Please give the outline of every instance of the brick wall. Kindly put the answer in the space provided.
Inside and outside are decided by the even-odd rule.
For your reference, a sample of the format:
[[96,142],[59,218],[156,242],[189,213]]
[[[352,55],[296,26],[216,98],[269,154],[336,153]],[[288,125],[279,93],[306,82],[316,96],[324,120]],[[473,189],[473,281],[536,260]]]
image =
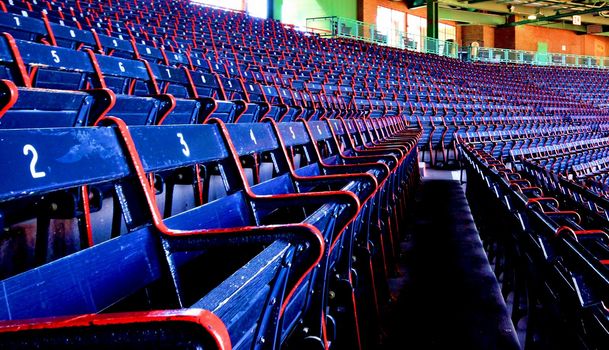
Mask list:
[[605,56],[609,51],[609,38],[605,37],[585,34],[580,34],[566,30],[548,28],[533,26],[520,26],[516,28],[516,49],[522,50],[537,51],[538,42],[544,42],[548,44],[548,52],[582,55]]
[[461,44],[465,46],[469,46],[473,42],[478,42],[482,46],[487,46],[484,39],[484,26],[479,25],[477,26],[461,26],[462,39]]
[[567,30],[540,27],[536,26],[525,25],[511,28],[494,29],[494,47],[531,51],[537,51],[539,42],[547,43],[548,52],[568,54],[600,56],[607,56],[609,53],[609,37],[577,33]]
[[516,40],[515,37],[516,33],[514,27],[510,27],[506,28],[496,28],[494,32],[495,33],[494,38],[494,47],[500,48],[515,49]]
[[[426,13],[426,7],[421,7],[414,9],[408,9],[405,2],[401,1],[379,0],[358,0],[358,20],[368,23],[376,23],[376,14],[377,6],[381,6],[400,11],[424,18],[427,18]],[[456,26],[456,42],[461,43],[461,27],[456,25],[456,23],[451,21],[440,21],[443,23]],[[408,24],[406,18],[406,27]],[[403,29],[406,31],[407,27]]]
[[495,47],[495,27],[489,26],[483,26],[483,39],[482,43],[483,43],[485,47]]
[[[475,41],[486,47],[494,47],[533,51],[537,51],[538,42],[544,42],[548,44],[548,52],[553,52],[569,54],[603,56],[609,56],[609,37],[579,34],[566,30],[547,28],[535,26],[521,26],[509,28],[497,28],[490,26],[457,26],[457,43],[461,45],[468,45]],[[376,0],[358,0],[358,19],[368,23],[376,23],[376,6],[381,6],[412,14],[426,19],[426,8],[408,9],[404,1]],[[451,25],[456,25],[456,22],[441,21]]]
[[[538,42],[544,42],[548,44],[548,52],[583,55],[604,56],[609,56],[609,37],[582,34],[578,34],[567,30],[530,26],[522,26],[507,28],[497,28],[490,26],[457,26],[457,44],[462,45],[468,45],[477,40],[483,46],[533,51],[537,51]],[[408,9],[404,1],[376,0],[357,0],[358,11],[357,15],[359,20],[369,23],[376,23],[376,6],[381,6],[412,14],[426,19],[426,8]],[[441,21],[451,25],[456,25],[456,22]]]

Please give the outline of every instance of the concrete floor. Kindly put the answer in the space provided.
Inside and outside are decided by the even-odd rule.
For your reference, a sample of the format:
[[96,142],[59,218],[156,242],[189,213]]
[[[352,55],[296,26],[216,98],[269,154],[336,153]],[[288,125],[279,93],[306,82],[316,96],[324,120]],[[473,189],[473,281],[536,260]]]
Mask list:
[[420,164],[422,180],[411,216],[407,219],[401,250],[398,275],[389,282],[394,299],[385,326],[387,336],[381,349],[446,349],[450,348],[479,349],[520,349],[519,343],[496,279],[485,253],[464,192],[465,185],[461,183],[461,171],[455,171],[431,169]]

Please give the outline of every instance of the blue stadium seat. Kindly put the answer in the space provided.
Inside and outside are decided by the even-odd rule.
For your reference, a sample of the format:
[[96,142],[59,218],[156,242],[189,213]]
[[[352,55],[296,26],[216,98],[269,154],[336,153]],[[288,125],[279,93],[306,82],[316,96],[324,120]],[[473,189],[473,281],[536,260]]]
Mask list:
[[[66,231],[59,237],[59,226],[40,221],[33,233],[38,237],[37,244],[43,246],[41,238],[52,239],[57,243],[71,233],[87,241],[84,249],[2,280],[5,289],[14,291],[5,303],[4,318],[15,321],[3,324],[3,334],[17,333],[15,342],[34,344],[49,338],[48,328],[59,330],[49,336],[78,344],[106,344],[126,340],[123,335],[141,327],[155,329],[160,313],[144,311],[128,314],[87,315],[88,324],[84,326],[77,315],[101,312],[113,303],[112,312],[155,309],[164,305],[209,309],[225,323],[234,348],[247,348],[261,337],[278,342],[277,326],[271,315],[281,315],[292,322],[289,317],[299,317],[300,313],[292,314],[304,306],[293,291],[306,288],[308,272],[321,257],[323,244],[320,234],[309,225],[243,227],[251,220],[243,193],[238,191],[210,203],[163,220],[154,202],[155,196],[144,172],[158,172],[212,162],[228,162],[224,168],[238,171],[238,166],[223,147],[225,142],[215,126],[143,127],[128,128],[118,119],[114,128],[92,128],[3,131],[3,150],[6,155],[20,153],[15,159],[15,170],[22,169],[27,175],[7,173],[2,192],[3,225],[17,232],[26,218],[13,205],[35,204],[40,196],[46,198],[37,213],[52,220],[80,219],[91,223],[86,192],[112,182],[121,202],[112,209],[124,215],[107,214],[110,221],[122,220],[129,233],[91,246],[93,233],[88,225],[81,225],[78,233]],[[205,280],[199,272],[192,276],[187,266],[212,263],[222,249],[240,252],[241,258],[218,265]],[[281,198],[261,198],[254,214],[263,221],[266,205],[277,201],[289,206],[297,202],[285,196]],[[180,314],[204,315],[204,310],[166,312],[165,322],[181,324]],[[94,335],[104,331],[105,319],[116,319],[113,333],[100,340]],[[340,200],[329,195],[311,196],[311,204],[322,205]],[[48,320],[40,327],[28,318],[67,316]],[[36,252],[45,255],[50,247],[55,253],[59,246],[54,245],[47,248],[37,246]],[[148,341],[135,333],[127,340],[134,342]],[[70,197],[71,188],[81,189],[81,196]],[[168,141],[162,150],[154,147],[160,139]],[[11,287],[25,284],[31,288],[15,290]],[[228,183],[237,187],[239,179],[231,178]],[[189,332],[205,333],[207,328],[198,330],[191,327]],[[311,224],[324,218],[312,216]],[[219,213],[224,213],[222,221],[216,221]],[[208,142],[211,138],[216,140],[211,148]],[[304,197],[298,205],[308,202]],[[295,249],[303,244],[309,248]],[[47,332],[46,337],[35,332]],[[230,207],[232,215],[225,215]],[[281,302],[270,303],[271,298]]]
[[106,89],[87,89],[87,75],[96,73],[86,53],[13,39],[10,35],[5,33],[0,39],[0,53],[3,57],[2,76],[4,80],[2,86],[2,93],[8,103],[3,108],[0,124],[1,128],[15,128],[81,126],[90,124],[104,115],[111,105],[113,98],[112,92]]

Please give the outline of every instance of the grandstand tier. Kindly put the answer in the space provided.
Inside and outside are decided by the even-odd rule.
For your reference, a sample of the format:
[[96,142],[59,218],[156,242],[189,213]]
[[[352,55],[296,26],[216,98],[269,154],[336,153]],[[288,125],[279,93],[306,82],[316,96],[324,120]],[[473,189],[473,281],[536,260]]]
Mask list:
[[[348,39],[328,38],[275,21],[177,0],[12,0],[0,3],[0,223],[0,349],[106,348],[239,349],[387,349],[402,346],[436,348],[452,344],[482,349],[552,348],[601,349],[609,345],[609,201],[609,146],[608,70],[471,62]],[[421,166],[464,171],[473,220],[459,182],[421,180]],[[431,329],[454,302],[459,312],[436,324],[462,323],[450,331]]]

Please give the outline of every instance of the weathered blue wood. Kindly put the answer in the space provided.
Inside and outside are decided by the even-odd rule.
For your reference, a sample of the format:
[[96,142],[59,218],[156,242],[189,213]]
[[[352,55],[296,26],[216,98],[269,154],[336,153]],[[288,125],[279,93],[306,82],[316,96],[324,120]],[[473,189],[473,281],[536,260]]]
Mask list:
[[137,291],[160,277],[160,253],[155,237],[147,230],[141,230],[111,240],[7,279],[0,282],[1,289],[0,298],[0,319],[12,320],[99,312]]
[[62,68],[77,71],[94,72],[90,61],[86,53],[81,51],[77,51],[67,48],[50,46],[16,39],[17,47],[25,64],[36,64],[45,67]]
[[277,142],[268,124],[262,123],[248,123],[246,124],[230,124],[226,125],[236,150],[239,155],[245,155],[277,149],[278,145]]
[[201,103],[197,100],[192,99],[176,98],[175,101],[175,106],[171,112],[161,121],[158,122],[164,125],[175,124],[173,125],[195,124],[200,119],[200,115],[204,112],[201,109]]
[[[170,102],[167,96],[161,96],[155,95],[159,84],[177,82],[184,84],[188,83],[183,71],[169,67],[162,67],[155,64],[151,65],[152,72],[148,71],[145,64],[140,61],[100,55],[95,55],[108,87],[118,94],[134,95],[149,99],[154,98],[158,100],[158,115],[164,115],[163,110],[168,110],[170,103],[174,108],[164,120],[151,116],[155,109],[150,109],[150,100],[144,100],[137,98],[129,98],[128,104],[142,104],[141,108],[147,110],[149,114],[142,114],[139,118],[137,113],[129,112],[128,114],[124,111],[134,107],[117,104],[108,114],[120,117],[131,125],[137,125],[158,123],[179,124],[195,123],[200,119],[201,105],[199,101],[177,98]],[[190,97],[186,92],[174,89],[174,92],[178,92],[182,97]],[[150,74],[157,75],[160,81],[155,82]],[[131,90],[133,81],[135,81],[135,87]],[[117,98],[127,98],[122,95]]]
[[[159,234],[148,225],[134,231],[1,281],[0,319],[20,319],[102,312],[150,284],[160,280],[164,273],[166,258],[159,244]],[[0,131],[2,143],[2,159],[13,159],[15,168],[29,167],[28,157],[24,161],[12,153],[20,150],[24,141],[42,149],[37,171],[44,171],[47,182],[34,188],[22,177],[19,191],[13,190],[24,195],[126,177],[131,173],[113,128],[80,128]],[[225,322],[237,345],[247,348],[258,339],[257,335],[273,335],[273,317],[262,312],[277,312],[286,287],[292,257],[287,255],[295,248],[286,242],[276,241],[263,250],[245,266],[217,288],[202,302],[194,304],[201,307],[205,302],[216,302],[215,309]],[[228,154],[220,145],[217,128],[211,124],[179,127],[132,127],[130,132],[141,155],[145,169],[152,172],[225,158]],[[246,200],[241,191],[165,220],[165,224],[172,229],[183,230],[238,227],[253,223]],[[234,234],[225,239],[218,237],[207,239],[203,236],[193,248],[201,253],[193,254],[182,244],[179,252],[173,252],[175,266],[179,267],[209,249],[220,247],[234,247],[238,244],[261,244],[255,240],[249,243],[247,237]],[[319,214],[312,222],[333,219]],[[0,196],[2,202],[12,199],[15,195]],[[159,140],[167,140],[165,147],[159,147]],[[12,179],[4,179],[3,184],[12,184]],[[196,242],[197,238],[193,236],[188,242]],[[297,309],[304,309],[301,302]],[[215,138],[217,142],[207,144]]]
[[151,97],[131,96],[129,95],[117,94],[115,103],[111,110],[108,112],[108,116],[112,116],[120,118],[128,125],[154,125],[157,121],[160,107],[162,103],[158,99]]
[[250,210],[241,191],[236,193],[208,203],[204,206],[195,208],[181,213],[167,219],[166,223],[169,228],[177,230],[196,230],[205,229],[228,228],[247,226],[252,224],[252,220],[250,217]]
[[161,63],[163,60],[163,56],[161,50],[157,48],[150,45],[146,45],[138,43],[137,42],[136,47],[140,56],[150,62]]
[[[44,129],[0,130],[0,158],[6,171],[0,172],[0,201],[5,201],[38,193],[43,193],[58,189],[65,188],[111,180],[128,175],[129,169],[126,164],[114,130],[107,128],[68,128],[64,129]],[[32,173],[33,153],[31,149],[35,150],[37,157],[34,168]]]
[[111,56],[99,55],[95,55],[97,61],[106,82],[107,86],[117,94],[129,94],[129,79],[133,79],[141,81],[149,81],[150,77],[144,63],[140,61]]
[[98,33],[98,37],[101,45],[105,52],[108,53],[111,51],[114,51],[113,55],[119,57],[131,58],[135,58],[135,54],[132,46],[130,42],[126,38],[122,39],[113,37]]
[[[348,215],[345,199],[339,196],[334,199],[327,197],[304,200],[280,198],[274,200],[248,199],[240,190],[228,196],[167,219],[165,223],[169,228],[185,230],[236,227],[257,223],[252,216],[252,207],[259,222],[269,223],[301,221],[288,217],[270,219],[274,210],[292,207],[299,211],[303,205],[317,209],[308,215],[303,221],[318,228],[329,242],[333,242],[338,227],[342,227]],[[148,283],[159,279],[165,257],[157,249],[154,253],[162,257],[137,256],[146,252],[135,253],[133,262],[119,260],[119,250],[112,254],[115,245],[127,250],[131,246],[130,240],[140,236],[145,243],[153,249],[157,243],[157,233],[144,226],[130,233],[14,277],[23,279],[16,282],[39,279],[42,283],[45,276],[53,276],[52,271],[70,270],[60,266],[64,263],[79,266],[80,260],[91,255],[88,261],[89,269],[95,271],[97,265],[106,264],[99,269],[112,277],[111,269],[134,269],[129,273],[119,270],[120,276],[141,275],[142,280],[132,281],[135,285],[120,281],[118,285],[106,281],[107,288],[118,288],[111,291],[92,287],[75,297],[84,301],[75,303],[90,312],[92,305],[102,310],[141,289]],[[146,171],[158,172],[180,167],[229,159],[216,125],[194,125],[190,126],[154,127],[131,127],[130,131]],[[269,124],[254,124],[229,126],[239,135],[238,151],[248,154],[260,151],[251,145],[252,134],[256,141],[255,146],[261,149],[275,150],[278,146]],[[263,280],[251,281],[260,294],[248,293],[260,303],[249,303],[243,318],[235,318],[224,321],[229,325],[234,324],[244,336],[256,328],[251,322],[237,323],[248,319],[255,320],[261,302],[275,286],[270,283],[279,265],[267,265],[270,269],[259,275]],[[325,267],[307,278],[304,284],[300,285],[286,312],[285,336],[293,329],[311,301],[311,283],[320,291],[325,290],[320,284],[326,279],[316,280],[315,274],[328,272]],[[285,173],[273,179],[255,186],[252,190],[259,194],[282,194],[295,192],[291,178]],[[125,163],[120,144],[116,139],[115,130],[107,128],[81,128],[86,133],[105,129],[107,140],[118,145],[113,148],[101,147],[97,152]],[[81,284],[81,278],[87,278],[86,269],[81,267],[84,275],[71,274],[73,281],[63,281],[64,292],[72,284],[75,291]],[[63,165],[46,164],[40,159],[37,170],[52,173]],[[69,150],[74,148],[75,140],[63,142],[38,138],[46,144],[60,143]],[[176,253],[176,262],[178,267],[194,255]],[[358,183],[354,181],[345,185],[344,189],[355,193],[361,190]],[[83,182],[71,182],[67,174],[60,186],[80,186]],[[94,169],[87,169],[95,174],[105,173],[105,169],[96,160]],[[338,248],[324,265],[330,267],[338,260]],[[79,313],[67,306],[58,306],[57,312]],[[114,176],[124,177],[128,175],[130,167],[123,165],[123,170]],[[74,153],[82,157],[91,151],[76,148]],[[232,311],[226,310],[226,316],[240,309],[231,304],[226,304]],[[234,242],[229,239],[222,242],[211,242],[209,247]],[[156,270],[144,271],[147,264],[157,265]],[[235,176],[227,163],[227,176]],[[68,136],[79,132],[75,128],[67,131]],[[94,253],[107,246],[110,252]],[[72,257],[79,258],[78,263],[68,261]],[[12,282],[7,291],[20,284]],[[2,150],[18,150],[17,145]],[[107,182],[113,177],[95,180]],[[262,255],[266,261],[278,261]],[[95,141],[95,137],[85,137],[90,142]],[[92,304],[85,304],[87,295]],[[199,251],[203,247],[199,244],[195,248]],[[30,166],[27,161],[19,166]],[[79,173],[71,176],[87,176]],[[314,316],[315,322],[319,322],[319,318]]]
[[5,129],[28,128],[45,128],[62,127],[85,126],[89,123],[91,110],[94,104],[94,96],[86,92],[66,91],[40,89],[18,88],[18,98],[16,102],[0,119],[0,128]]
[[197,89],[198,95],[201,97],[214,97],[215,94],[217,99],[223,98],[219,95],[220,91],[220,87],[217,80],[215,76],[209,73],[198,71],[190,71],[193,82]]
[[[187,66],[190,64],[189,63],[188,59],[184,53],[174,52],[166,52],[167,62],[169,65],[176,66]],[[189,45],[192,42],[186,41]]]
[[334,131],[335,132],[337,136],[342,135],[343,135],[347,132],[346,131],[341,121],[337,119],[331,119],[330,122]]
[[309,137],[305,128],[303,124],[299,122],[283,122],[278,124],[278,128],[283,138],[284,144],[287,147],[298,145],[302,145],[309,142]]
[[[3,36],[0,40],[0,60],[6,64],[1,71],[0,76],[11,80],[18,86],[16,90],[2,91],[8,95],[16,95],[16,102],[0,119],[0,128],[57,127],[83,126],[95,120],[98,114],[106,109],[106,105],[110,102],[108,96],[102,96],[99,91],[95,92],[81,92],[73,91],[86,88],[88,79],[95,71],[86,53],[59,47],[55,47],[18,40],[14,40],[26,67],[37,67],[36,73],[32,78],[32,88],[26,88],[17,65],[13,60],[10,54],[7,39]],[[58,91],[58,89],[71,91]]]
[[47,32],[43,22],[38,19],[2,12],[4,13],[0,13],[0,32],[8,32],[16,38],[33,41],[36,41],[47,35]]
[[[274,178],[263,182],[252,187],[252,191],[259,195],[290,193],[324,191],[330,188],[353,193],[359,196],[363,202],[375,189],[370,178],[363,179],[345,178],[322,178],[311,181],[293,178],[286,167],[287,160],[279,148],[278,144],[270,123],[226,126],[232,138],[245,140],[248,134],[256,139],[262,136],[268,137],[275,142],[268,141],[264,143],[258,142],[238,147],[237,151],[238,155],[261,154],[268,152],[273,153],[273,165],[277,171]],[[326,204],[313,202],[308,204],[318,204],[317,210],[309,214],[304,221],[317,227],[323,234],[327,242],[337,242],[336,248],[329,252],[321,267],[315,271],[310,280],[311,286],[318,293],[324,293],[327,284],[335,278],[327,278],[326,274],[330,271],[341,276],[350,274],[350,260],[353,235],[359,230],[360,224],[355,224],[345,231],[341,231],[344,221],[345,208],[340,205],[338,201],[333,204],[331,198]],[[279,123],[278,128],[287,146],[302,146],[311,144],[308,134],[302,123]],[[287,306],[284,317],[284,326],[282,336],[286,336],[296,325],[295,321],[302,317],[303,308],[294,307],[299,303]],[[326,304],[322,299],[310,300],[304,287],[300,287],[293,298],[308,306],[309,315],[316,315],[316,310]],[[317,159],[311,159],[314,163],[299,171],[303,176],[320,175],[320,169]],[[256,214],[266,213],[269,209],[262,203],[255,202]],[[371,210],[364,210],[359,217],[362,222],[368,222]],[[312,316],[311,324],[312,330],[320,327],[319,320]],[[344,295],[345,300],[351,300],[351,295]],[[268,136],[264,132],[266,128],[270,132]],[[272,143],[277,143],[275,148],[270,147]],[[375,169],[367,169],[373,174]],[[342,169],[343,173],[347,173],[347,169]],[[299,184],[297,189],[294,184]],[[337,219],[331,219],[334,215]],[[342,237],[337,238],[340,233]],[[264,214],[259,217],[264,218]]]
[[279,194],[292,193],[296,192],[293,182],[287,174],[282,174],[284,175],[277,176],[272,179],[263,182],[252,187],[252,192],[258,195],[264,195]]
[[227,101],[210,101],[212,99],[207,99],[204,101],[208,101],[203,107],[205,110],[205,115],[207,115],[207,118],[216,118],[221,120],[226,123],[230,123],[234,122],[237,109],[236,105],[233,102]]
[[94,49],[96,46],[96,42],[92,32],[84,30],[80,30],[75,27],[60,24],[53,22],[48,23],[52,30],[58,46],[67,47],[73,49],[78,49],[81,44],[85,46],[83,47]]
[[82,51],[76,51],[68,48],[58,47],[35,43],[23,40],[15,40],[16,45],[24,64],[28,67],[37,67],[36,73],[33,77],[32,82],[32,87],[66,90],[78,90],[87,88],[87,81],[95,74],[95,70],[86,52]]
[[175,98],[190,98],[192,97],[186,87],[190,85],[186,72],[182,69],[177,68],[153,63],[149,63],[152,72],[162,92],[165,89],[161,88],[168,84],[167,93],[171,93]]
[[161,123],[165,125],[170,124],[193,124],[198,121],[201,110],[201,102],[194,99],[195,95],[193,88],[190,84],[187,74],[185,70],[159,64],[151,63],[149,65],[160,91],[174,96],[176,104],[175,108],[171,112]]
[[236,121],[238,123],[255,123],[259,121],[261,113],[261,107],[254,103],[247,103],[240,101],[245,109]]
[[[140,156],[146,171],[160,171],[175,168],[181,166],[186,166],[220,160],[227,157],[228,153],[223,146],[223,142],[215,125],[181,125],[179,126],[151,127],[131,127],[130,132],[137,148],[140,152]],[[161,145],[159,140],[163,140]]]
[[[245,349],[252,345],[257,339],[251,336],[256,334],[256,328],[260,326],[261,316],[267,305],[281,304],[282,300],[280,292],[284,289],[287,282],[287,271],[285,258],[290,251],[293,253],[294,247],[282,241],[277,241],[271,245],[192,306],[198,308],[202,308],[212,311],[224,321],[232,337],[234,349]],[[273,291],[273,286],[279,287],[279,290]]]

